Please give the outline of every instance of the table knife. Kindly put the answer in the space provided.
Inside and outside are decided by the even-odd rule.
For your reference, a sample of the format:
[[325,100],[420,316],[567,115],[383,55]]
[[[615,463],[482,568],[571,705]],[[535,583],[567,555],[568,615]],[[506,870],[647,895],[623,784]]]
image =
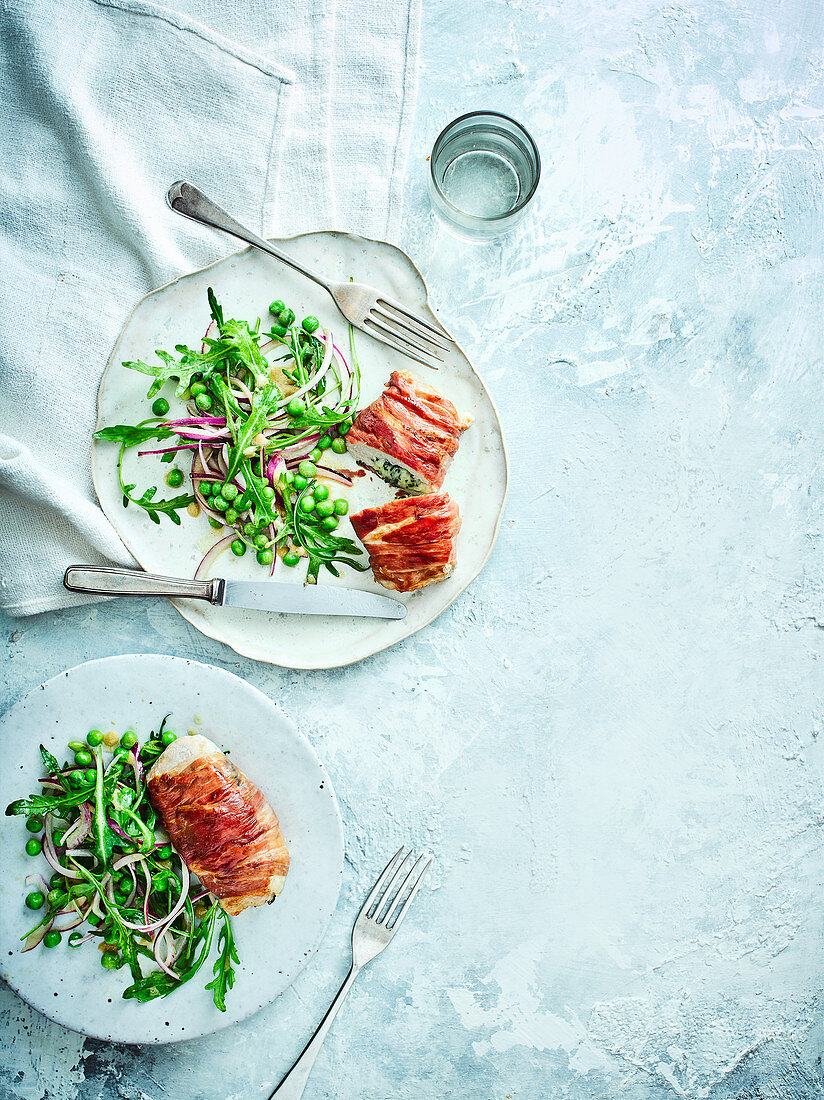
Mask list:
[[403,619],[406,614],[406,605],[390,597],[355,589],[272,581],[240,581],[217,578],[206,580],[193,580],[173,578],[127,569],[73,564],[67,568],[64,577],[64,585],[69,591],[106,596],[156,596],[204,600],[214,605],[240,607],[258,610],[310,615],[345,616]]

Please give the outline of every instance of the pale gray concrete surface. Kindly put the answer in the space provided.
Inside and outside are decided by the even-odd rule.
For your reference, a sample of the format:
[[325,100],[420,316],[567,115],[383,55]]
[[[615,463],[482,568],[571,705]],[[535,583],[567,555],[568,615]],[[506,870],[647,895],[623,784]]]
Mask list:
[[[309,736],[331,771],[344,814],[348,853],[341,904],[317,958],[286,995],[251,1021],[208,1039],[165,1049],[128,1050],[85,1041],[38,1017],[6,989],[0,990],[3,1037],[0,1095],[7,1100],[261,1097],[297,1054],[346,970],[349,922],[375,869],[403,838],[432,848],[438,865],[397,943],[357,984],[320,1057],[305,1096],[314,1100],[463,1097],[468,1100],[813,1098],[824,1095],[821,1068],[824,959],[822,489],[822,166],[824,162],[824,18],[820,4],[555,0],[425,2],[419,102],[402,243],[423,269],[433,296],[488,380],[508,434],[513,484],[499,543],[483,575],[434,625],[392,650],[338,673],[292,673],[245,661],[194,631],[168,606],[125,603],[4,623],[4,690],[8,701],[63,668],[103,654],[143,651],[187,655],[236,671],[279,701]],[[426,156],[441,125],[471,107],[499,108],[528,122],[540,143],[545,169],[534,218],[515,239],[489,246],[461,246],[438,228],[426,201]]]

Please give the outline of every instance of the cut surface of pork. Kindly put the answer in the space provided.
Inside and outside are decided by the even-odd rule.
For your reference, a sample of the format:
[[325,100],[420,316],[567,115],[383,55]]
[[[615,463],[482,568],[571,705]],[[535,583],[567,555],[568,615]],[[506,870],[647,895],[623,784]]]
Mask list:
[[389,483],[409,493],[426,494],[434,492],[441,487],[448,468],[458,448],[461,433],[470,425],[472,419],[460,417],[454,405],[432,388],[405,371],[394,371],[381,396],[358,414],[346,437],[347,450],[358,463],[372,470]]

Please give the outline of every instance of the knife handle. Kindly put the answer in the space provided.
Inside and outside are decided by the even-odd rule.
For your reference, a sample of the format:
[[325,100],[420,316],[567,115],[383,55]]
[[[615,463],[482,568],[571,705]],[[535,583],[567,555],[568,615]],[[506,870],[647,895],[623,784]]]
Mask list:
[[63,584],[70,591],[97,595],[142,597],[147,596],[160,596],[170,598],[189,598],[206,600],[213,604],[222,603],[225,581],[219,578],[208,580],[191,580],[167,577],[130,569],[82,565],[73,565],[66,568]]

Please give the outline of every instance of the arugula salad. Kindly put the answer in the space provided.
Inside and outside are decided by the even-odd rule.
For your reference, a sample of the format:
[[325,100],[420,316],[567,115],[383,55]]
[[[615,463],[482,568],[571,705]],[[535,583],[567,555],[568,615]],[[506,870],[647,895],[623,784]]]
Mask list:
[[[216,900],[190,874],[186,864],[172,848],[147,796],[145,772],[177,735],[165,728],[166,719],[141,747],[133,730],[118,738],[114,732],[90,731],[85,740],[67,743],[72,759],[61,763],[41,744],[43,771],[39,793],[9,804],[6,816],[24,815],[30,836],[25,847],[30,857],[44,856],[53,872],[48,880],[38,872],[26,876],[26,907],[43,916],[23,938],[25,952],[40,946],[51,950],[63,942],[74,950],[90,943],[99,949],[101,966],[108,970],[129,969],[131,981],[122,996],[143,1003],[168,994],[193,978],[206,962],[218,940],[212,979],[206,985],[218,1009],[225,1012],[225,998],[234,981],[233,963],[239,963],[230,921]],[[149,960],[152,968],[144,974],[141,960]]]
[[[153,415],[137,424],[105,426],[94,437],[120,445],[117,466],[124,507],[137,506],[159,525],[163,516],[180,525],[180,512],[205,512],[212,527],[228,532],[205,554],[194,576],[203,576],[217,555],[228,548],[239,558],[251,550],[259,564],[273,572],[278,558],[289,568],[307,561],[307,582],[316,582],[322,566],[338,577],[340,564],[365,572],[361,550],[352,539],[335,532],[349,508],[347,499],[331,497],[327,481],[351,487],[353,477],[326,464],[327,453],[346,454],[346,436],[359,405],[360,377],[351,324],[349,330],[350,362],[335,344],[332,334],[311,315],[296,325],[294,311],[278,299],[268,307],[274,319],[270,331],[262,333],[260,317],[254,324],[227,318],[210,287],[208,300],[211,319],[199,350],[177,344],[175,354],[157,349],[157,362],[127,361],[123,365],[153,378],[147,393]],[[175,464],[164,479],[171,489],[184,485],[183,459],[191,480],[192,492],[161,498],[154,484],[138,495],[135,484],[124,481],[123,457],[134,446],[139,455],[161,455],[162,462]],[[170,380],[176,383],[175,395],[187,401],[188,416],[168,419],[169,401],[159,393]]]

